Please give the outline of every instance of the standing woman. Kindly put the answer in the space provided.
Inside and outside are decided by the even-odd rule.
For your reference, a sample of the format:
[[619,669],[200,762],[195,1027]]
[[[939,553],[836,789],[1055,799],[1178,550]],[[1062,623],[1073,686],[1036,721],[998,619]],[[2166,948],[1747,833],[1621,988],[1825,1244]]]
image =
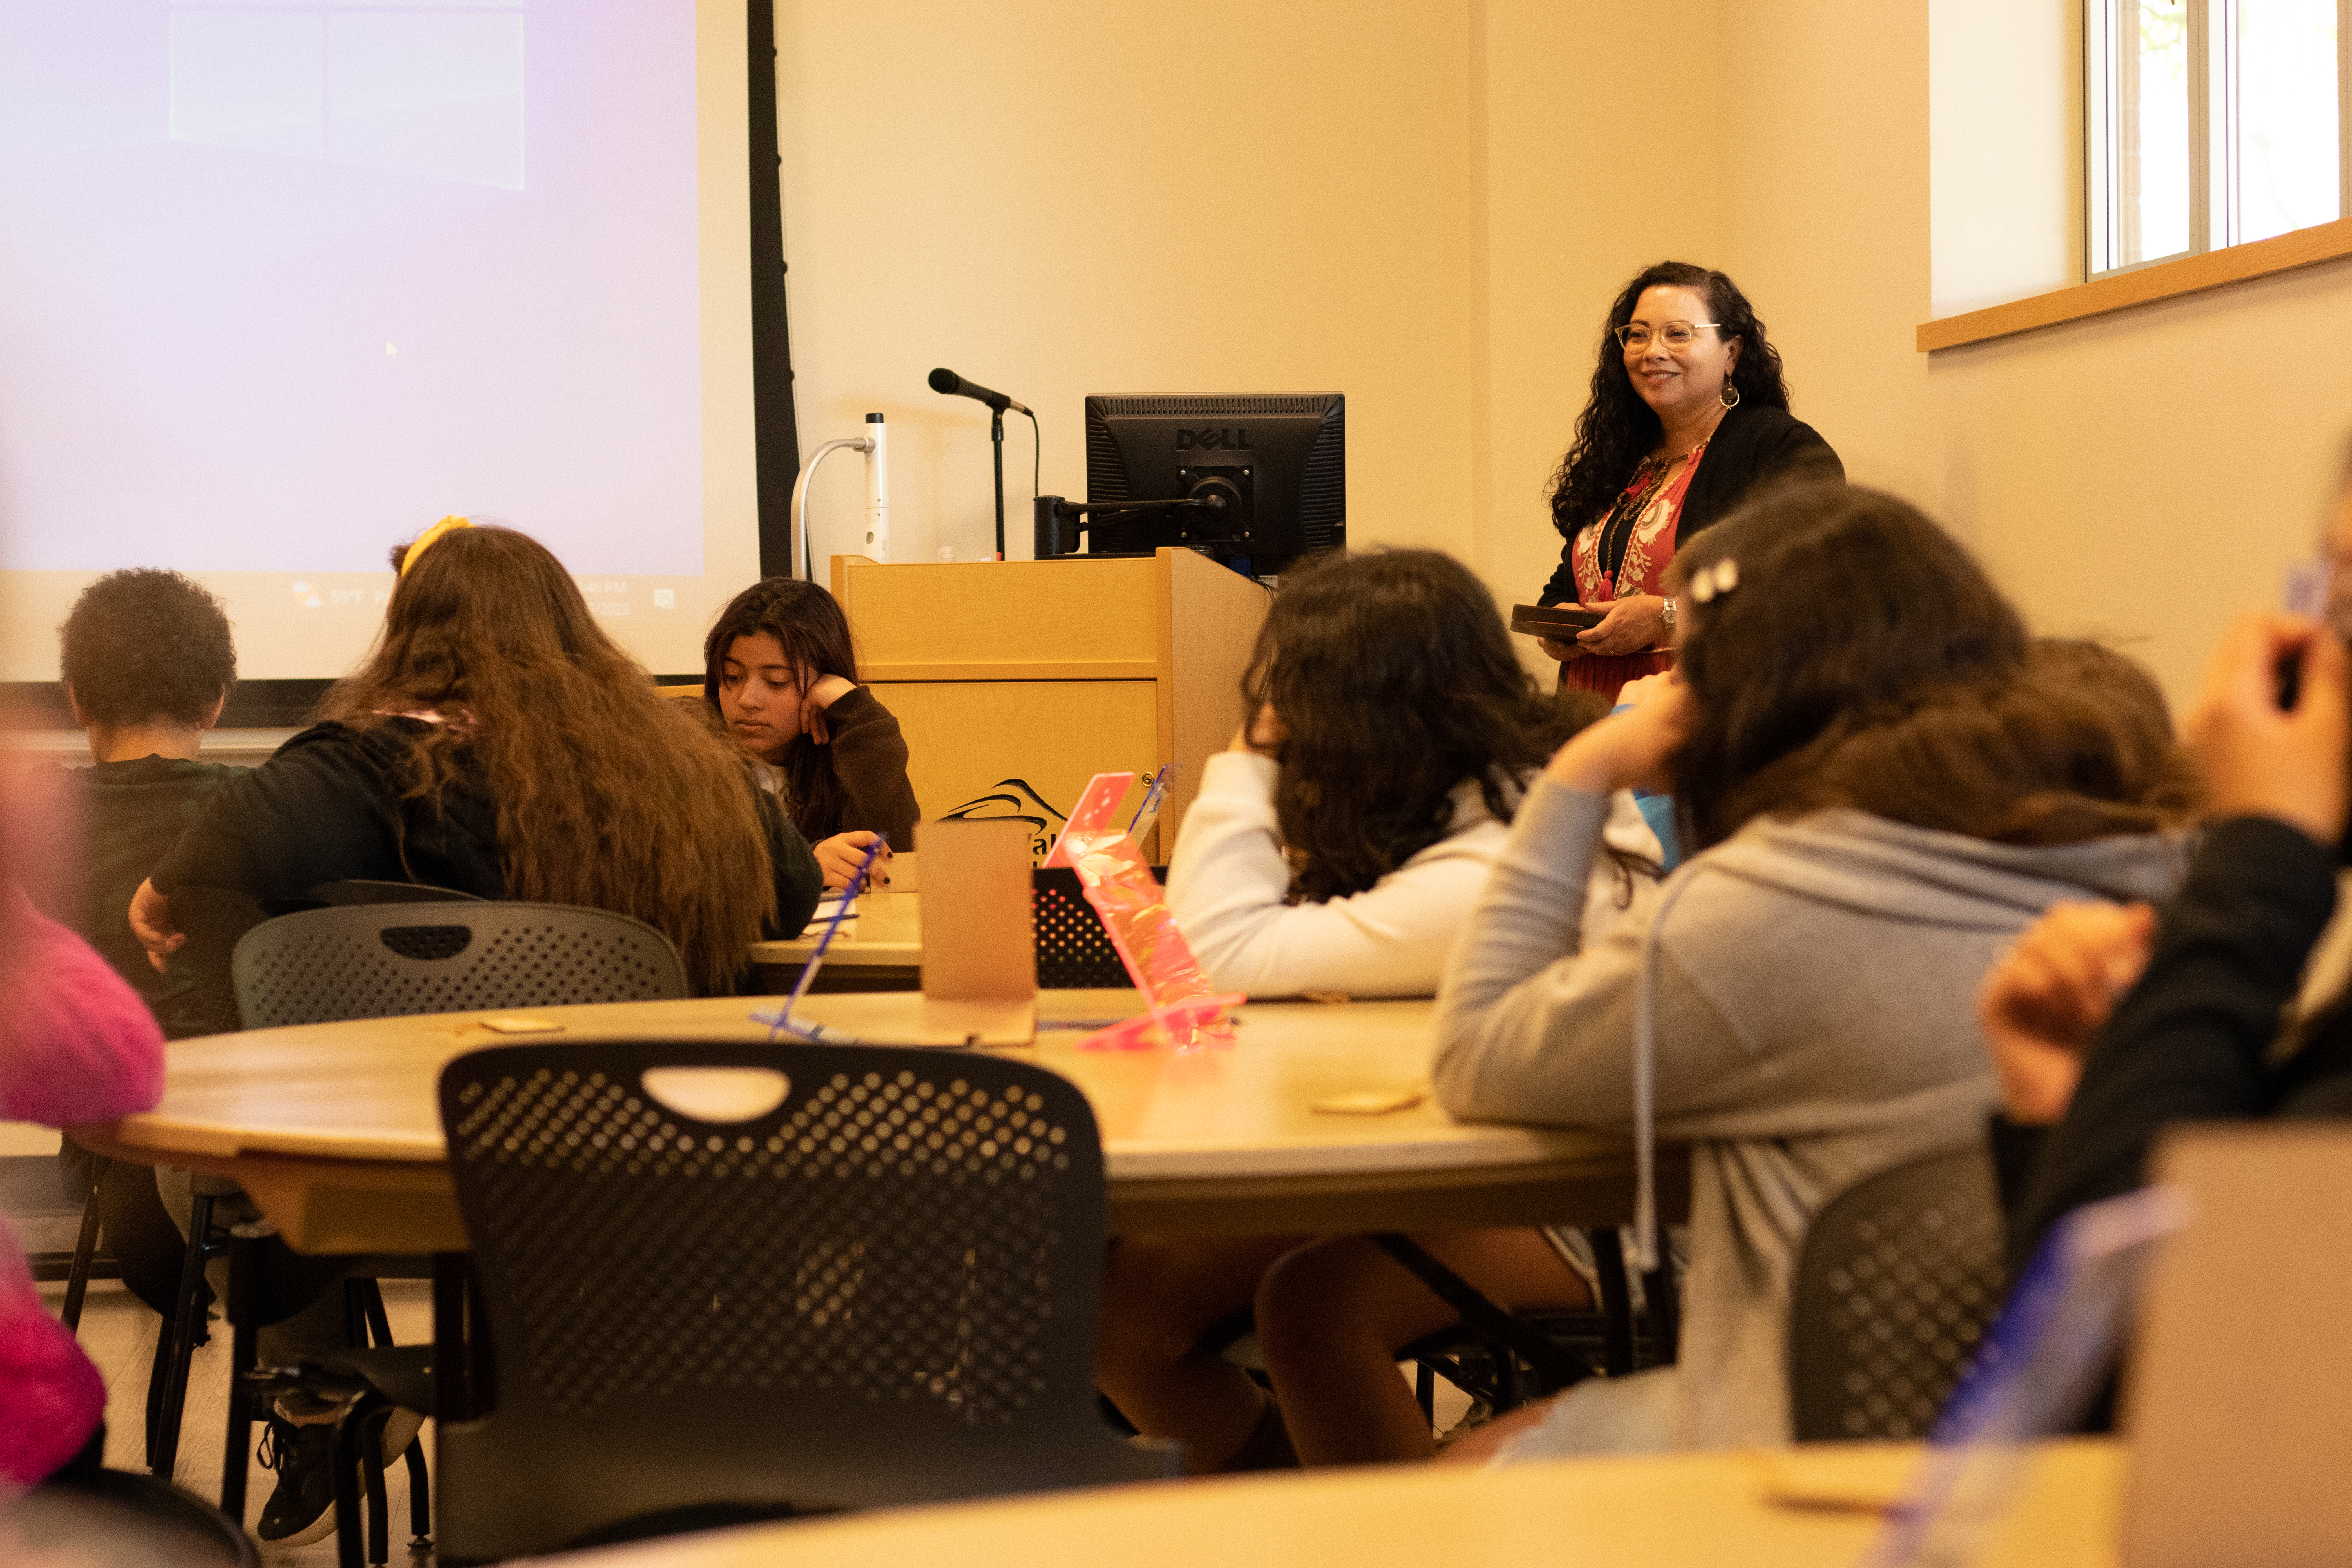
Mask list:
[[1781,363],[1751,305],[1727,275],[1688,264],[1664,261],[1644,269],[1625,287],[1612,307],[1588,402],[1554,480],[1550,510],[1567,545],[1538,602],[1604,612],[1604,619],[1571,642],[1540,639],[1545,653],[1562,661],[1560,686],[1613,695],[1625,681],[1670,668],[1678,607],[1663,587],[1679,543],[1724,517],[1767,483],[1844,477],[1841,462],[1819,433],[1792,416]]

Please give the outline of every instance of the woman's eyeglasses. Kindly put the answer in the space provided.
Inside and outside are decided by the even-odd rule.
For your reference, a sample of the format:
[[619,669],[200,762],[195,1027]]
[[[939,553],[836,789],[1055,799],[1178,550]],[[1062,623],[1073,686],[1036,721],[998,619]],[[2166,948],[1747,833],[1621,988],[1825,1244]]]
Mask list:
[[[1689,347],[1700,328],[1718,328],[1720,323],[1704,322],[1669,321],[1655,329],[1655,335],[1668,349],[1678,350]],[[1622,347],[1628,351],[1646,348],[1652,340],[1653,329],[1643,324],[1627,324],[1612,330]]]

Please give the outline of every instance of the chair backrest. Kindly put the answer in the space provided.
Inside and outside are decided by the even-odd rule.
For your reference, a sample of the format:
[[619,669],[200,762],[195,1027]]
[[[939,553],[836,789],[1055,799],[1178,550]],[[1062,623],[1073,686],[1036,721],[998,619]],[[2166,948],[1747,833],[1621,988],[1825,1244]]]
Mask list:
[[243,937],[269,919],[263,906],[247,893],[185,884],[168,896],[173,919],[187,941],[179,956],[194,981],[190,1014],[203,1020],[203,1033],[229,1033],[244,1026],[234,973],[234,958]]
[[[1066,867],[1033,869],[1033,901],[1038,984],[1041,989],[1124,988],[1132,983],[1098,914],[1086,900],[1076,872]],[[1165,867],[1152,868],[1164,883]]]
[[[1104,1234],[1104,1186],[1097,1128],[1085,1097],[1062,1078],[1029,1064],[979,1055],[871,1047],[571,1042],[488,1048],[452,1060],[440,1079],[440,1111],[494,1353],[484,1415],[441,1425],[441,1550],[462,1560],[541,1552],[646,1514],[797,1503],[870,1505],[1167,1476],[1176,1456],[1119,1444],[1097,1415],[1091,1378]],[[674,1107],[695,1102],[664,1070],[705,1081],[730,1068],[765,1098],[702,1117]]]
[[390,1016],[681,997],[687,994],[684,969],[676,949],[661,932],[630,916],[572,906],[515,902],[456,901],[331,907],[285,915],[256,926],[236,945],[234,968],[238,1005],[247,1028]]
[[1790,1368],[1794,1436],[1801,1441],[1916,1438],[1927,1435],[2004,1298],[2003,1229],[1989,1155],[1979,1144],[1906,1163],[1861,1182],[1825,1205],[1812,1222],[1803,1246],[1792,1298]]

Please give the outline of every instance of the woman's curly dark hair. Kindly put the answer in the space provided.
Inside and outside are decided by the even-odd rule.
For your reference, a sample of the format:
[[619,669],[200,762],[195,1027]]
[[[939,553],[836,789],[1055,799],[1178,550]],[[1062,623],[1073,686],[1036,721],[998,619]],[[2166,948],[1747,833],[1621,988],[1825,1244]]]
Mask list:
[[1550,503],[1555,526],[1566,540],[1609,511],[1641,460],[1663,438],[1662,422],[1635,390],[1625,370],[1623,353],[1612,333],[1629,321],[1643,292],[1656,287],[1680,288],[1705,296],[1721,340],[1743,344],[1730,378],[1743,405],[1789,409],[1790,399],[1780,354],[1767,339],[1764,325],[1745,296],[1726,274],[1687,263],[1669,261],[1649,266],[1633,279],[1613,302],[1601,335],[1588,404],[1577,420],[1574,437],[1553,477]]
[[230,625],[216,597],[176,571],[133,569],[107,574],[86,586],[61,627],[61,678],[86,721],[97,726],[118,727],[159,721],[198,726],[236,681],[236,657]]
[[1516,658],[1490,593],[1469,570],[1443,552],[1385,550],[1351,558],[1328,557],[1287,574],[1263,626],[1241,690],[1249,716],[1269,704],[1286,732],[1274,752],[1281,767],[1275,795],[1278,827],[1293,863],[1292,901],[1318,902],[1364,891],[1448,832],[1455,786],[1475,780],[1489,811],[1507,821],[1527,781],[1550,753],[1559,727],[1554,708]]

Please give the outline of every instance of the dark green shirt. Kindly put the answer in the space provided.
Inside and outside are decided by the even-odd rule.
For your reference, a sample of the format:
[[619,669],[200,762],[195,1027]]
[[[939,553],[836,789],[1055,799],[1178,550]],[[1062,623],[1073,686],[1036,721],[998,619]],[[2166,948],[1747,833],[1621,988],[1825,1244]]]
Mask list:
[[223,780],[250,772],[244,767],[152,756],[74,769],[56,768],[78,789],[86,853],[79,866],[62,869],[54,884],[26,889],[41,908],[80,935],[142,994],[169,1038],[205,1032],[208,1025],[194,1007],[194,981],[184,962],[174,959],[166,973],[157,973],[128,925],[131,898]]

